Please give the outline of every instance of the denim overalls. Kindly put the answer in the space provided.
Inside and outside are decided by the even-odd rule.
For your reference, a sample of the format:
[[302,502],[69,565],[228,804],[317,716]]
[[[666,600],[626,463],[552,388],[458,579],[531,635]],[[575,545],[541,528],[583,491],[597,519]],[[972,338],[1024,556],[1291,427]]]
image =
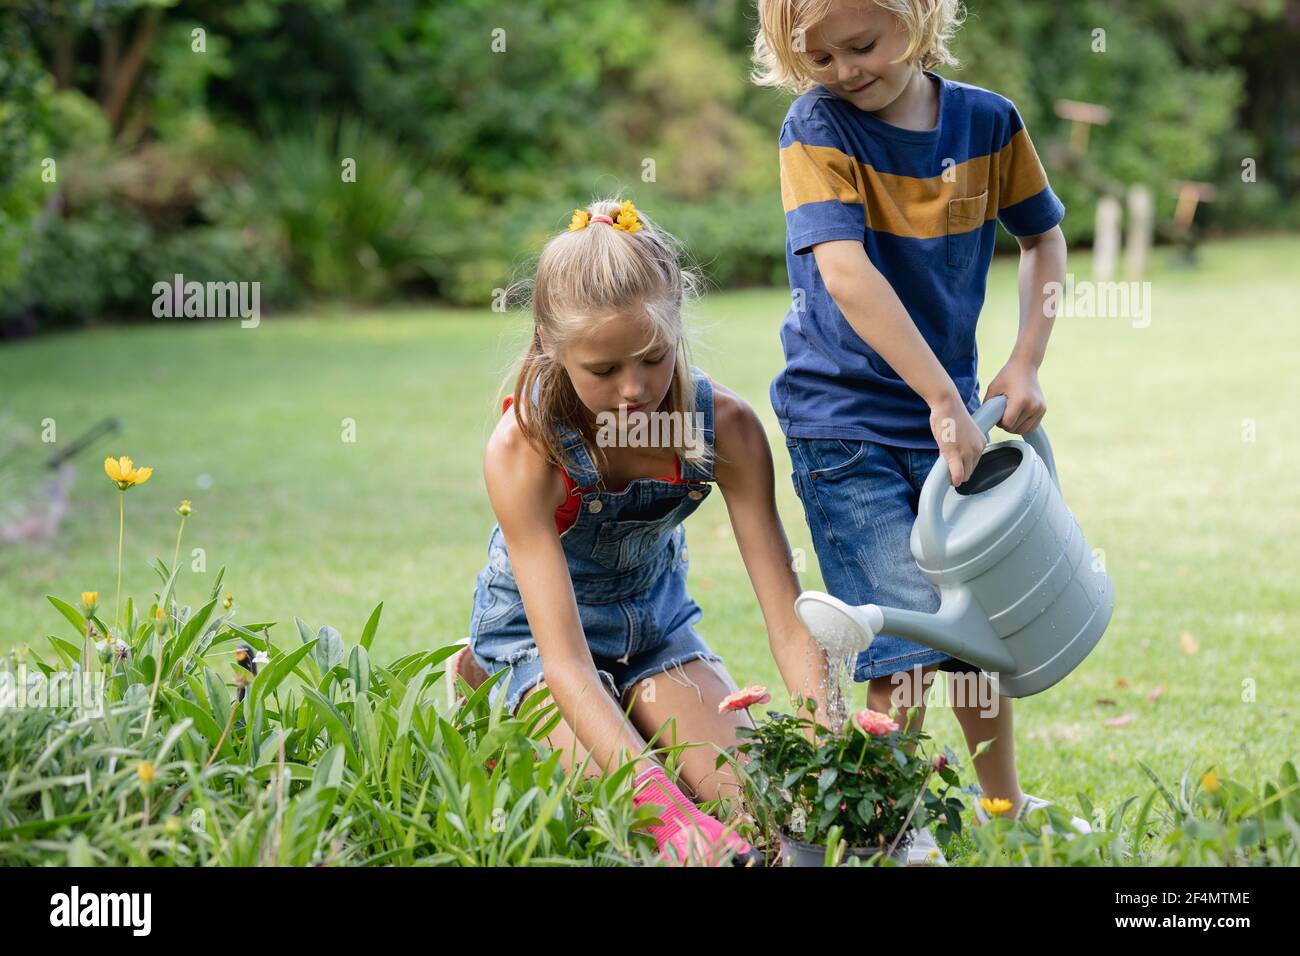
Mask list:
[[[703,612],[685,590],[688,565],[685,531],[681,524],[711,492],[712,462],[681,459],[681,484],[655,478],[636,478],[620,491],[591,491],[601,480],[580,434],[565,425],[561,438],[566,452],[577,464],[569,473],[582,500],[575,522],[560,536],[584,633],[598,673],[621,703],[628,690],[644,679],[694,659],[720,661],[694,629]],[[507,708],[513,713],[522,697],[543,679],[542,663],[530,629],[499,524],[494,527],[488,541],[488,563],[477,575],[469,637],[470,648],[480,666],[490,675],[508,667],[512,673],[491,689],[491,700],[504,691]],[[703,372],[691,366],[696,389],[696,408],[703,425],[702,441],[714,448],[714,414],[712,384]]]

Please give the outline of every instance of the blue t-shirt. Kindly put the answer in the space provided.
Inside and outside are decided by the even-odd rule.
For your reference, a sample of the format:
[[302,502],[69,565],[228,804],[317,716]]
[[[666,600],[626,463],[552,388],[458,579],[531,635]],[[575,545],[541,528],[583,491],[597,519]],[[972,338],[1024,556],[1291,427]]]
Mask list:
[[820,241],[861,240],[872,263],[890,283],[916,326],[952,379],[970,411],[979,405],[975,324],[983,305],[998,220],[1014,236],[1042,234],[1060,222],[1065,208],[1053,191],[1014,103],[996,93],[926,73],[939,83],[939,120],[934,130],[914,131],[888,124],[819,86],[798,97],[788,111],[780,135],[781,188],[787,226],[786,258],[793,299],[780,331],[787,364],[771,383],[771,399],[783,432],[790,437],[866,439],[900,447],[934,449],[927,404],[850,326],[822,282],[811,248]]

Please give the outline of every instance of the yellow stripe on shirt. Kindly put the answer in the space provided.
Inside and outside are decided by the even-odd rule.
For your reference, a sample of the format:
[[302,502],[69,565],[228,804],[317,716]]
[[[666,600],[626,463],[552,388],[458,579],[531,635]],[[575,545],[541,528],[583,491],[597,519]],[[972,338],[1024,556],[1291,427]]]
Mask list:
[[944,175],[921,178],[882,173],[835,148],[794,143],[780,150],[782,199],[785,213],[809,203],[834,200],[848,204],[863,204],[865,209],[865,226],[873,230],[911,238],[928,239],[967,232],[996,217],[998,210],[1032,197],[1047,186],[1046,175],[1024,128],[1020,129],[1000,152],[953,165]]

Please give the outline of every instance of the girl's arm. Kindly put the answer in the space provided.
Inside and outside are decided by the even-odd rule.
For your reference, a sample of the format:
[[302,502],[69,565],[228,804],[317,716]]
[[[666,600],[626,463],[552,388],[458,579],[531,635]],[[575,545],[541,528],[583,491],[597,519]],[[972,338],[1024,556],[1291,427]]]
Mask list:
[[794,612],[794,604],[802,589],[793,567],[791,550],[775,504],[773,459],[762,424],[751,407],[732,392],[715,384],[715,477],[726,502],[735,537],[764,618],[771,649],[789,694],[818,700],[817,719],[822,722],[828,711],[827,696],[831,689],[826,658],[812,636]]
[[[484,474],[490,501],[500,524],[531,631],[542,660],[544,678],[564,720],[597,763],[608,772],[617,768],[621,762],[639,755],[646,745],[604,686],[596,670],[582,626],[567,565],[555,524],[554,511],[564,500],[565,490],[557,469],[542,459],[519,431],[512,415],[505,415],[490,438],[484,459]],[[647,758],[640,759],[635,774],[654,765]]]

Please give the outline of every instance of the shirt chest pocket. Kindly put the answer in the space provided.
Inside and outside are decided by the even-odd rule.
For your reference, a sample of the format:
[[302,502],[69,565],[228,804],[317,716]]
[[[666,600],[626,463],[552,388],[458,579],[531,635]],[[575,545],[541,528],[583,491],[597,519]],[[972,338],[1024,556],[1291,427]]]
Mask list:
[[979,249],[988,202],[988,189],[977,196],[954,199],[948,202],[946,238],[946,252],[948,265],[955,269],[966,269],[972,264]]

